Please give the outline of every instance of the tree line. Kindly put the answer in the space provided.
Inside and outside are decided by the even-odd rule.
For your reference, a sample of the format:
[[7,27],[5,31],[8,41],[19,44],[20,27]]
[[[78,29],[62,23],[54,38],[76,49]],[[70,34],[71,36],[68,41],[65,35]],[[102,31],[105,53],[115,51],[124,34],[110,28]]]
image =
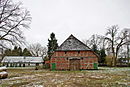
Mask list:
[[19,47],[15,46],[12,50],[10,49],[6,49],[3,55],[4,56],[32,56],[32,53],[31,55],[30,51],[26,48],[25,47],[23,51],[21,47]]

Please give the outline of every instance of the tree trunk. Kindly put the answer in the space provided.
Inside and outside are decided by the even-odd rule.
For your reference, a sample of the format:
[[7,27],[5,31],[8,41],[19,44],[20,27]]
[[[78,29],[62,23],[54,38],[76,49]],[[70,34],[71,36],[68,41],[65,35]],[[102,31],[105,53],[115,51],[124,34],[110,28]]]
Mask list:
[[115,53],[113,53],[112,65],[114,67],[116,66],[116,62],[117,56],[116,58]]
[[128,63],[127,63],[129,67],[129,44],[127,44],[127,59]]

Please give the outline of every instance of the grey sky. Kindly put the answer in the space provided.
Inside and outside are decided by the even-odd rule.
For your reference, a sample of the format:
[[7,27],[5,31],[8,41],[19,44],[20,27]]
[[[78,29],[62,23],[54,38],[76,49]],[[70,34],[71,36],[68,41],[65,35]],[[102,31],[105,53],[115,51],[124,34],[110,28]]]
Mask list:
[[87,39],[93,34],[97,34],[104,35],[106,31],[106,28],[112,25],[114,25],[118,24],[120,28],[120,29],[125,28],[130,28],[130,0],[14,0],[17,1],[22,1],[25,8],[26,7],[31,13],[32,18],[32,22],[30,28],[30,29],[25,31],[25,35],[28,42],[33,43],[39,42],[40,43],[44,46],[46,46],[48,41],[47,41],[51,32],[54,32],[56,35],[57,40],[58,38],[58,43],[60,44],[71,34],[72,34],[81,40],[86,39]]

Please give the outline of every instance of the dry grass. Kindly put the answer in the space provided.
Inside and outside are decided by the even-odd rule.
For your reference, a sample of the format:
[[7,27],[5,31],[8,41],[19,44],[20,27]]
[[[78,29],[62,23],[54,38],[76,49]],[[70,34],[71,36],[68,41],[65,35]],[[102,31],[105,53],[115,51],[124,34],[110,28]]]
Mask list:
[[0,87],[113,87],[126,87],[130,86],[130,68],[126,67],[120,68],[116,68],[100,67],[99,70],[93,70],[75,71],[51,71],[42,69],[40,70],[34,70],[33,66],[32,68],[24,68],[8,69],[7,71],[9,75],[8,78],[0,80]]

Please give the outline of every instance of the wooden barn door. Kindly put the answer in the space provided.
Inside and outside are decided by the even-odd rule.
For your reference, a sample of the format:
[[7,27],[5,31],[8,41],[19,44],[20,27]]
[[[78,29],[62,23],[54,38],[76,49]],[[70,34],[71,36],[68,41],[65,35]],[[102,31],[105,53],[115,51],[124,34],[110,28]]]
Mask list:
[[71,59],[70,62],[70,70],[80,70],[80,60],[78,59]]

